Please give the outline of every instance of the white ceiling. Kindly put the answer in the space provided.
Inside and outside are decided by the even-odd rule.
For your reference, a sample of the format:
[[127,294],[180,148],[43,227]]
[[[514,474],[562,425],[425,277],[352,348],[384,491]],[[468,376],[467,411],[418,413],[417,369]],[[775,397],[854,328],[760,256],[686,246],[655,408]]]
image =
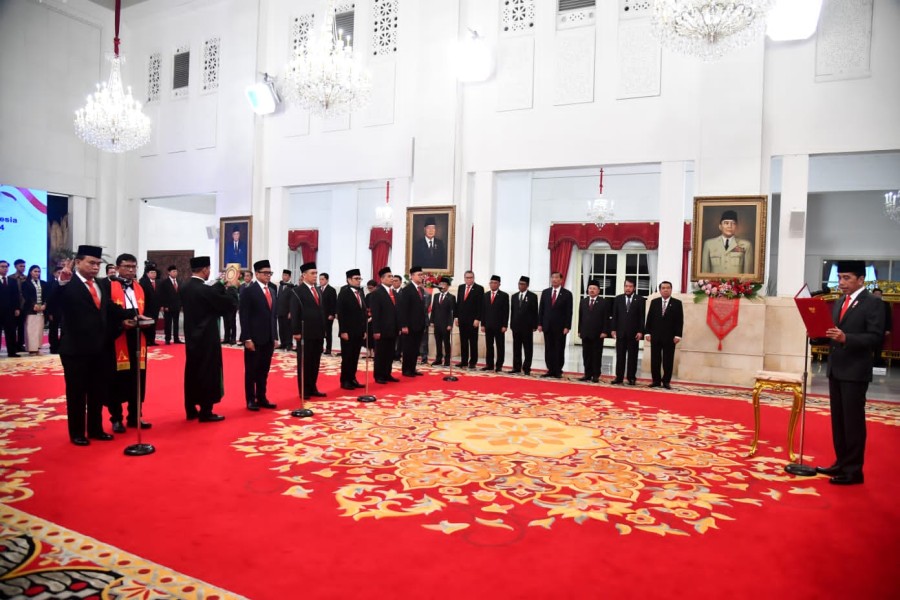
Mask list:
[[[115,7],[115,0],[89,0],[92,2],[108,9],[113,10]],[[122,9],[135,5],[148,0],[122,0]]]

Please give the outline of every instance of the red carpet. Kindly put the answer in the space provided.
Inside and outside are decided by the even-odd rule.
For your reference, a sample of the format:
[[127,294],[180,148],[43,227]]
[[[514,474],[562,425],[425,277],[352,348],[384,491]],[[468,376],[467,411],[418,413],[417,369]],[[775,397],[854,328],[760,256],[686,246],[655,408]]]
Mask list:
[[[380,402],[363,406],[337,388],[337,359],[327,359],[320,387],[330,398],[309,404],[317,414],[307,421],[287,416],[297,401],[292,357],[278,354],[270,379],[271,397],[280,410],[251,413],[243,408],[241,350],[225,349],[227,397],[218,410],[228,418],[218,425],[184,421],[182,403],[183,346],[162,346],[151,361],[146,416],[155,426],[144,437],[158,448],[153,456],[133,458],[121,454],[135,432],[82,449],[70,445],[65,431],[62,372],[52,357],[0,362],[1,497],[16,508],[232,592],[252,598],[458,597],[477,598],[659,597],[681,594],[752,599],[775,591],[796,598],[836,597],[887,598],[896,594],[895,564],[900,548],[897,471],[900,423],[895,405],[872,403],[865,485],[842,488],[829,485],[825,478],[797,479],[784,475],[787,409],[763,405],[763,437],[757,458],[745,459],[752,432],[752,410],[747,400],[464,373],[454,385],[441,381],[441,372],[373,389]],[[815,465],[832,462],[829,422],[818,400],[809,415],[806,454]]]

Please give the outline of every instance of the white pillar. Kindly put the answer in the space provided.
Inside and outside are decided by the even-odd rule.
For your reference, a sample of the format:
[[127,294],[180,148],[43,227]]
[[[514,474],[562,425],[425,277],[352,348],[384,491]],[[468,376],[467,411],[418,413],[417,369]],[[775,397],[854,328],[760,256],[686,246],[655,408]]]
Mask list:
[[287,268],[288,262],[287,234],[288,228],[287,209],[286,204],[288,196],[284,187],[269,187],[265,204],[264,219],[254,211],[254,256],[267,256],[280,279],[280,269]]
[[672,282],[674,291],[680,290],[683,261],[683,235],[685,216],[685,163],[681,161],[670,161],[661,163],[659,210],[660,217],[659,228],[659,246],[656,287],[662,281],[667,280]]
[[[474,234],[472,258],[472,265],[478,281],[484,284],[492,273],[490,271],[495,267],[494,254],[495,245],[494,241],[496,212],[495,197],[495,173],[488,171],[483,171],[474,173],[474,182],[472,212],[472,222],[474,226]],[[469,231],[468,227],[459,234],[468,235]],[[455,269],[461,273],[467,269]]]
[[[781,197],[779,217],[777,291],[779,296],[793,296],[803,285],[805,276],[806,236],[805,228],[808,198],[809,176],[809,155],[785,155],[782,162],[782,174]],[[804,226],[802,232],[791,233],[791,216],[794,212],[796,220],[802,218]],[[814,284],[813,289],[819,287]]]
[[73,250],[77,250],[78,246],[88,243],[88,233],[87,229],[88,215],[87,199],[83,196],[70,196],[68,206],[68,212],[69,234]]

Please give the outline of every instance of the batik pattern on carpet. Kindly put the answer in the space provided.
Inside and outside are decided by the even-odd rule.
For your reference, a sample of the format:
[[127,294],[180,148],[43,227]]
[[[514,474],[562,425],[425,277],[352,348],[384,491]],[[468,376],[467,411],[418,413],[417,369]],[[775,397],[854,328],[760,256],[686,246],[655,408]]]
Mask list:
[[241,597],[173,571],[169,569],[8,506],[1,506],[0,511],[0,597],[17,599],[42,598],[95,598],[114,599],[137,598],[151,600],[175,598],[189,600],[229,600]]
[[[737,503],[757,505],[780,499],[783,494],[819,495],[814,482],[801,485],[782,470],[787,461],[771,457],[745,458],[749,433],[744,426],[720,419],[691,417],[629,401],[617,403],[596,395],[433,390],[400,398],[386,398],[379,406],[351,407],[316,403],[316,420],[300,422],[285,415],[276,419],[268,432],[252,433],[235,441],[233,447],[251,458],[268,458],[286,486],[283,493],[301,500],[320,490],[333,494],[343,517],[361,518],[418,517],[424,527],[450,534],[476,525],[512,529],[515,522],[548,529],[563,519],[600,522],[624,535],[637,531],[663,535],[703,534],[718,527]],[[750,485],[750,481],[764,481],[766,486]]]

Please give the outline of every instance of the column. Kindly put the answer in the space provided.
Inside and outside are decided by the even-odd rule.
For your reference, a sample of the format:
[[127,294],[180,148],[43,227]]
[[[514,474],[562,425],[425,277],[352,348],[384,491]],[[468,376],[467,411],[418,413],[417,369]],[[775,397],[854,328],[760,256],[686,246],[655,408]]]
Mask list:
[[267,256],[280,280],[280,269],[287,268],[288,262],[287,234],[288,228],[287,209],[286,205],[288,194],[284,187],[269,187],[264,209],[258,215],[254,205],[254,247],[253,256]]
[[[488,171],[481,171],[474,174],[474,185],[472,191],[472,222],[474,226],[474,237],[472,251],[472,267],[478,281],[484,285],[488,279],[495,265],[494,254],[495,246],[494,239],[496,215],[495,196],[495,173]],[[466,227],[465,231],[460,231],[456,234],[469,235],[470,228]],[[461,273],[466,269],[455,269]],[[464,259],[464,265],[469,262]]]
[[674,293],[680,291],[683,262],[683,224],[686,218],[685,211],[685,163],[681,161],[670,161],[661,163],[659,209],[660,218],[659,227],[659,247],[656,285],[663,280],[672,281]]
[[[802,287],[805,277],[806,236],[805,225],[806,221],[809,181],[809,155],[785,155],[782,162],[782,179],[778,237],[777,292],[779,296],[792,296]],[[794,212],[797,218],[802,218],[804,226],[802,232],[791,233],[791,216]],[[813,289],[820,287],[814,284]]]

